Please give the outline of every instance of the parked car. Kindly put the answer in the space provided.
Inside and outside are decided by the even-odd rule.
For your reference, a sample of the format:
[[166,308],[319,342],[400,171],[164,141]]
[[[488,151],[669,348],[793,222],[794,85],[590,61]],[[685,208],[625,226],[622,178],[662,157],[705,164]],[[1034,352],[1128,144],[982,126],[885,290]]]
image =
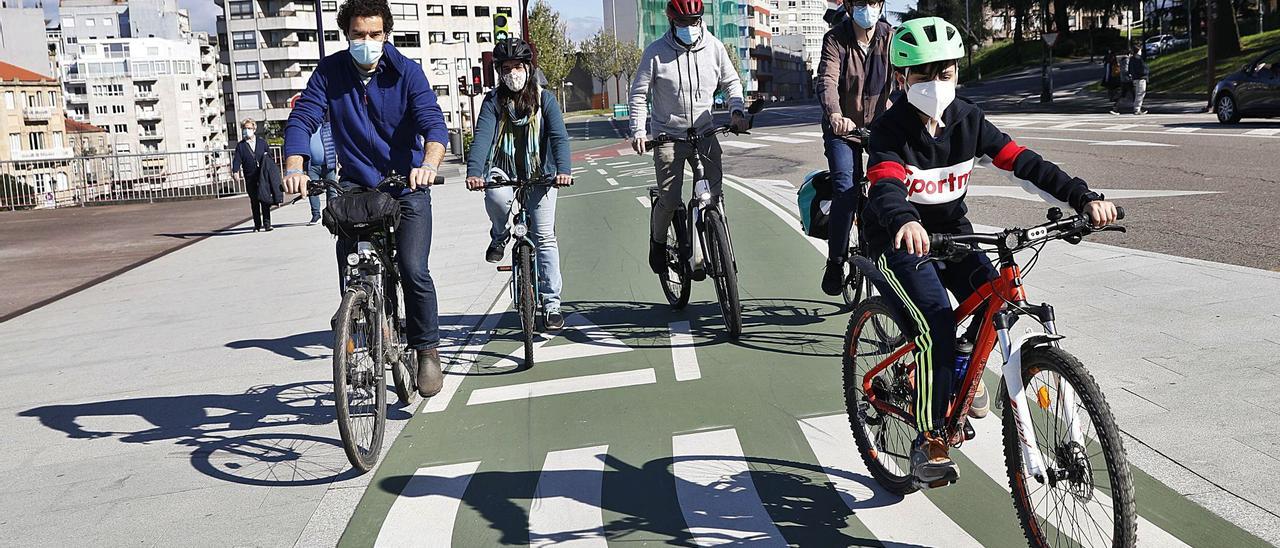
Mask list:
[[1143,48],[1143,55],[1148,58],[1153,58],[1161,54],[1172,50],[1174,39],[1172,35],[1165,34],[1148,38],[1144,43]]
[[1190,48],[1190,40],[1187,34],[1182,34],[1180,35],[1175,35],[1170,45],[1170,49],[1166,51],[1182,51]]
[[1280,48],[1274,48],[1244,66],[1238,71],[1228,75],[1215,85],[1212,93],[1210,106],[1220,122],[1226,124],[1236,123],[1243,117],[1271,117],[1280,116]]

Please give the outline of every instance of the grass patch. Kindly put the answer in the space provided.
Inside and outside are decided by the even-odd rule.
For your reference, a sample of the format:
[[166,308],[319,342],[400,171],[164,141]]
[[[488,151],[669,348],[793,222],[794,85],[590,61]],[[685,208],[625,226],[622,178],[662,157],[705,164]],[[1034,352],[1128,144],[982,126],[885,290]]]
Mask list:
[[[1202,93],[1207,95],[1210,90],[1206,81],[1207,49],[1204,45],[1185,51],[1167,54],[1157,58],[1149,63],[1151,73],[1148,92],[1188,93]],[[1242,54],[1235,56],[1217,60],[1214,67],[1215,83],[1227,74],[1237,71],[1247,62],[1252,61],[1269,49],[1280,44],[1280,29],[1242,37]]]
[[1044,44],[1038,40],[1026,40],[1016,44],[1011,40],[1002,40],[977,50],[972,57],[973,67],[969,67],[967,58],[960,60],[961,76],[962,81],[976,80],[980,74],[983,79],[999,76],[1022,69],[1041,66]]
[[577,116],[600,115],[612,115],[613,111],[612,108],[607,108],[605,109],[580,110],[565,113],[565,116]]

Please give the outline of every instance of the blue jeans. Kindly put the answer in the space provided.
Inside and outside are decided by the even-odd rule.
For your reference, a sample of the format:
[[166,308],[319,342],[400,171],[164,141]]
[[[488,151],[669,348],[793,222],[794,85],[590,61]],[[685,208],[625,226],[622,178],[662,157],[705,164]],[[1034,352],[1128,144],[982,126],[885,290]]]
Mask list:
[[861,195],[859,184],[863,176],[861,158],[863,148],[828,133],[824,137],[824,146],[833,188],[832,204],[828,224],[828,259],[847,258],[849,246],[849,237],[854,217]]
[[[308,167],[307,175],[310,180],[326,180],[334,182],[338,182],[337,171],[329,166],[312,165]],[[321,219],[321,208],[319,195],[315,196],[308,196],[313,221]],[[331,189],[325,189],[326,203],[333,198],[336,193]]]
[[[528,209],[529,237],[537,247],[538,275],[538,292],[545,310],[559,310],[561,302],[562,279],[560,270],[558,245],[554,230],[557,189],[539,186],[529,190],[527,202]],[[491,221],[491,244],[505,242],[509,236],[508,220],[515,198],[515,189],[508,187],[485,190],[485,206]]]
[[[408,347],[414,349],[426,349],[438,347],[440,339],[437,297],[433,281],[429,271],[429,258],[432,234],[431,196],[429,190],[421,190],[399,197],[401,217],[395,233],[397,249],[397,262],[401,278],[401,290],[404,298]],[[346,256],[355,251],[355,241],[339,238],[336,245],[336,251],[340,281],[346,266]],[[356,183],[343,181],[342,186],[345,192],[356,187]]]

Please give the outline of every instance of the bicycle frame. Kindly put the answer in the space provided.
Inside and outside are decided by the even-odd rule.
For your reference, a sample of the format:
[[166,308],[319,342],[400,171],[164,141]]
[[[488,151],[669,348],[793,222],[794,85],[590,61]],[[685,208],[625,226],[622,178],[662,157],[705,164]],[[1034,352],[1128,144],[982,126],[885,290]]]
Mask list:
[[[1046,304],[1027,306],[1020,268],[1010,254],[1000,257],[999,276],[980,287],[955,310],[957,326],[968,317],[981,322],[968,368],[962,381],[958,379],[956,394],[948,404],[945,427],[952,444],[958,446],[962,439],[963,425],[989,358],[998,345],[1005,360],[1001,371],[1010,403],[1015,411],[1020,441],[1028,474],[1042,480],[1045,476],[1044,460],[1038,449],[1029,409],[1019,403],[1026,401],[1021,369],[1021,355],[1024,345],[1056,344],[1061,337],[1056,331],[1052,306]],[[907,342],[867,372],[863,379],[863,390],[870,404],[882,413],[892,414],[912,425],[915,421],[912,413],[897,406],[877,399],[871,381],[879,374],[916,349],[915,342]],[[1066,389],[1058,392],[1061,399],[1057,408],[1068,428],[1073,441],[1082,442],[1083,436],[1076,415],[1073,391]],[[1046,331],[1042,334],[1026,334],[1011,340],[1010,330],[1020,314],[1037,317]]]
[[[703,217],[707,208],[714,207],[724,221],[726,232],[729,236],[729,250],[732,261],[731,267],[736,270],[736,258],[731,231],[723,204],[723,196],[718,197],[711,195],[710,182],[706,179],[702,164],[703,155],[699,147],[702,138],[692,133],[687,140],[681,140],[694,148],[694,154],[690,160],[693,183],[692,195],[686,207],[687,234],[691,241],[687,242],[689,253],[685,259],[688,263],[689,272],[693,273],[705,271],[704,267],[708,253],[703,235],[705,228]],[[721,273],[712,273],[712,275],[724,275]],[[702,279],[695,275],[694,280]]]
[[[534,284],[534,310],[541,310],[541,296],[535,288],[540,275],[538,262],[536,257],[537,247],[529,235],[528,216],[526,204],[527,195],[530,185],[520,185],[515,187],[515,199],[512,206],[514,212],[511,232],[516,246],[526,247],[532,258],[533,278],[530,282]],[[516,263],[517,255],[514,251],[511,255],[511,270],[513,274],[511,279],[510,288],[514,305],[518,310],[520,303],[520,299],[518,285],[519,281],[514,274],[520,269]]]

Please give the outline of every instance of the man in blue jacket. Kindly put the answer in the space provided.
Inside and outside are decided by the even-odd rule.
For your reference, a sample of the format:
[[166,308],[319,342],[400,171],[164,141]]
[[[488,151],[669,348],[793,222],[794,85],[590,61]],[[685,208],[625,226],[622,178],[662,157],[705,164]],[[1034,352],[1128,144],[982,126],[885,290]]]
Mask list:
[[[397,230],[398,260],[406,309],[408,345],[417,351],[419,393],[425,397],[437,394],[444,383],[437,348],[439,341],[437,298],[428,267],[432,228],[429,186],[444,156],[447,131],[441,109],[420,65],[401,54],[387,40],[394,24],[386,0],[347,0],[338,11],[338,23],[350,41],[350,48],[322,59],[293,109],[285,129],[285,191],[292,193],[305,193],[308,178],[303,165],[310,152],[310,137],[328,116],[345,187],[377,187],[386,175],[396,174],[407,176],[410,188],[397,191],[402,217]],[[337,254],[340,266],[353,242],[339,238]]]

